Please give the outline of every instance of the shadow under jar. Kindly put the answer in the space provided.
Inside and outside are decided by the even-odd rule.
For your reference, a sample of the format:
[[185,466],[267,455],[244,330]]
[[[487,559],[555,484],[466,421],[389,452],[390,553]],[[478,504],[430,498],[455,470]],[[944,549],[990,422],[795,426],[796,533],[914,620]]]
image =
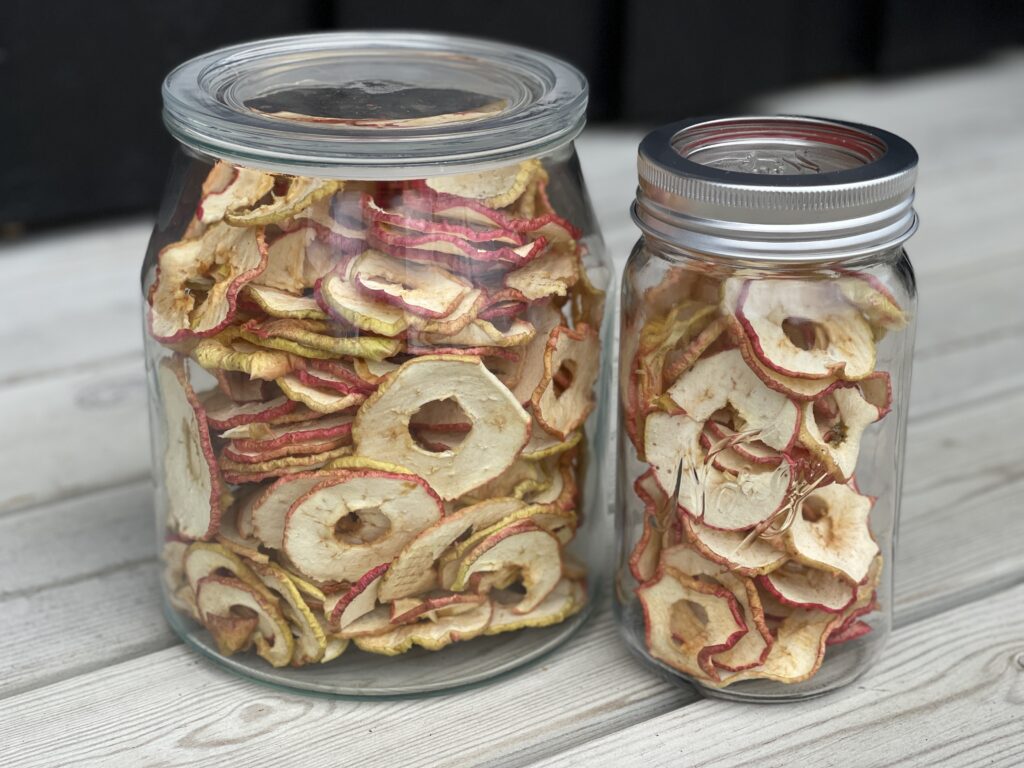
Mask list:
[[634,652],[671,678],[687,680],[705,694],[752,701],[800,699],[824,693],[857,678],[881,652],[891,627],[894,539],[900,499],[915,308],[914,276],[903,244],[918,226],[912,203],[918,155],[907,142],[885,131],[850,123],[795,117],[743,117],[685,121],[651,132],[640,145],[638,196],[632,212],[643,234],[630,256],[623,280],[621,313],[617,608],[624,636]]
[[588,90],[581,74],[558,60],[522,49],[468,39],[412,34],[332,34],[267,40],[220,50],[182,64],[164,82],[165,123],[181,145],[143,269],[147,361],[165,606],[170,625],[192,646],[236,671],[267,682],[322,693],[369,696],[421,693],[471,684],[518,667],[564,641],[588,614],[599,575],[589,568],[600,548],[597,466],[604,420],[600,380],[604,296],[610,276],[572,143],[583,125]]

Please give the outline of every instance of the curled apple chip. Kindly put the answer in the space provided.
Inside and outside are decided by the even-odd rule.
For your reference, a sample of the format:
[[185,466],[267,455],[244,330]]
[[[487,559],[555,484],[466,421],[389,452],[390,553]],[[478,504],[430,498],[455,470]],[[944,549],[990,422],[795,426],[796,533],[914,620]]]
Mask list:
[[262,583],[246,562],[236,553],[220,544],[213,542],[193,542],[188,546],[182,561],[182,569],[185,580],[193,591],[197,589],[200,581],[207,576],[216,575],[229,575],[258,589],[262,589]]
[[259,451],[318,441],[342,440],[349,437],[354,416],[349,412],[281,425],[250,424],[224,432],[220,437],[231,440],[232,445],[239,450],[248,451]]
[[530,518],[516,521],[493,532],[473,547],[462,557],[451,588],[454,592],[465,590],[474,574],[491,573],[507,568],[516,569],[526,593],[511,611],[518,614],[526,614],[538,605],[550,594],[561,578],[561,567],[560,546],[557,539]]
[[784,605],[807,610],[815,610],[833,614],[840,613],[850,606],[856,596],[856,590],[847,582],[828,572],[805,567],[791,561],[768,574],[759,577],[759,584]]
[[336,267],[343,257],[319,240],[313,228],[300,228],[282,234],[268,243],[266,268],[253,281],[254,285],[277,290],[296,296],[315,285],[316,281]]
[[312,411],[323,414],[336,414],[360,405],[366,400],[366,395],[360,392],[342,393],[330,388],[311,386],[303,381],[298,375],[290,374],[275,380],[282,392],[290,399],[301,403]]
[[290,575],[281,567],[273,563],[263,565],[257,564],[253,566],[266,588],[270,590],[278,600],[279,608],[290,626],[294,639],[294,649],[290,665],[297,667],[321,661],[327,649],[327,637],[317,618],[308,606]]
[[359,636],[354,639],[357,647],[367,652],[391,656],[405,653],[415,645],[431,651],[440,650],[454,642],[472,639],[482,634],[487,627],[490,620],[492,609],[490,602],[483,602],[470,611],[437,618],[433,621],[421,621],[392,628],[387,632],[379,634]]
[[277,550],[282,548],[285,517],[292,504],[329,476],[325,471],[309,471],[281,477],[264,489],[260,490],[251,500],[252,517],[254,534],[268,547]]
[[711,657],[732,647],[748,631],[736,600],[730,592],[720,585],[703,582],[670,567],[664,567],[653,581],[644,584],[636,589],[644,612],[647,647],[654,658],[679,671],[699,679],[717,681],[719,675]]
[[578,250],[574,243],[552,244],[542,255],[504,275],[504,285],[521,293],[527,300],[532,301],[554,296],[565,296],[580,278],[581,268]]
[[197,239],[175,242],[161,250],[157,258],[157,278],[149,293],[149,329],[154,338],[163,343],[172,343],[193,338],[211,336],[231,323],[235,315],[239,292],[266,267],[267,249],[261,229],[240,229],[221,224],[214,224]]
[[196,590],[196,601],[202,622],[211,633],[221,654],[228,655],[247,649],[254,642],[258,654],[276,668],[288,665],[295,650],[291,629],[270,596],[237,579],[213,575],[201,579]]
[[443,266],[451,271],[478,274],[482,272],[501,271],[525,264],[538,257],[547,246],[547,242],[542,236],[518,246],[498,242],[480,243],[468,241],[458,236],[445,233],[418,234],[377,222],[368,229],[368,242],[374,247],[402,260]]
[[450,215],[452,208],[448,209],[449,215],[435,215],[434,202],[440,205],[442,199],[465,200],[448,195],[422,193],[401,197],[402,210],[382,208],[370,195],[362,195],[361,204],[364,219],[421,234],[449,234],[470,242],[498,242],[520,246],[527,241],[525,230],[501,225],[483,212],[493,212],[476,201],[464,200],[476,206],[475,210],[463,207],[470,218],[456,218]]
[[644,452],[663,491],[671,494],[676,487],[678,474],[679,503],[689,514],[697,518],[706,526],[731,531],[748,529],[771,518],[785,504],[793,479],[790,465],[787,461],[775,467],[752,464],[743,472],[736,474],[718,469],[706,457],[700,445],[700,437],[703,425],[684,414],[674,415],[662,412],[653,412],[647,418],[644,431],[645,445]]
[[227,211],[250,207],[270,193],[274,185],[274,176],[256,170],[232,165],[223,161],[218,161],[211,170],[203,184],[201,197],[196,214],[198,220],[203,224],[209,225],[222,221]]
[[386,562],[372,568],[358,578],[348,590],[329,599],[323,606],[329,625],[344,629],[361,617],[371,612],[377,606],[379,589],[383,577],[391,564]]
[[465,507],[449,514],[421,532],[400,551],[383,577],[380,589],[380,598],[387,602],[426,592],[436,580],[434,564],[446,549],[467,534],[485,529],[505,518],[509,514],[525,506],[523,502],[514,498],[495,498]]
[[224,486],[222,476],[215,457],[209,427],[204,410],[190,383],[184,361],[177,356],[160,361],[157,372],[162,408],[166,425],[163,464],[163,482],[167,504],[167,513],[179,532],[189,538],[210,539],[217,531],[222,512],[231,502],[231,495]]
[[268,380],[280,378],[302,364],[300,358],[285,351],[266,349],[240,339],[237,334],[229,330],[216,337],[201,340],[192,351],[192,357],[204,368],[208,370],[220,369],[247,373],[253,378]]
[[545,430],[565,440],[571,433],[582,425],[594,406],[593,388],[600,370],[600,345],[597,331],[585,325],[572,330],[560,325],[551,332],[544,355],[544,374],[532,397],[533,412],[536,420]]
[[333,335],[331,326],[310,320],[280,319],[260,320],[251,320],[239,327],[239,334],[244,340],[252,344],[288,352],[304,358],[331,359],[347,356],[367,357],[374,359],[384,359],[397,353],[401,348],[401,342],[395,339],[369,336]]
[[210,426],[218,430],[228,430],[249,425],[267,425],[285,423],[294,418],[300,420],[308,418],[306,409],[300,409],[300,404],[282,396],[259,402],[238,403],[225,396],[222,392],[216,390],[201,395],[200,399]]
[[290,474],[294,474],[320,468],[337,458],[351,454],[351,447],[345,446],[318,453],[306,455],[288,456],[252,463],[244,462],[237,462],[222,456],[219,462],[225,478],[233,484],[253,483]]
[[868,523],[873,502],[871,498],[858,493],[847,485],[834,483],[815,489],[804,499],[785,534],[786,545],[799,561],[814,568],[828,571],[854,584],[861,582],[867,575],[879,549],[871,535]]
[[261,542],[249,532],[248,536],[242,532],[238,520],[242,511],[248,509],[244,499],[241,503],[237,502],[222,514],[219,528],[215,541],[222,546],[239,556],[255,562],[266,563],[269,559],[267,555],[260,551]]
[[536,332],[532,324],[525,320],[517,318],[502,327],[484,319],[476,318],[457,331],[450,333],[446,332],[440,333],[418,330],[417,338],[430,345],[439,345],[446,344],[470,347],[488,346],[507,347],[519,346],[528,343],[534,336]]
[[401,308],[360,292],[351,275],[351,263],[344,272],[332,272],[322,278],[315,286],[314,293],[319,304],[326,312],[360,329],[387,337],[394,337],[404,332],[408,326],[408,314]]
[[745,282],[737,301],[736,316],[741,324],[754,352],[766,366],[784,375],[799,378],[825,378],[838,376],[848,380],[860,379],[873,372],[875,363],[875,346],[871,328],[857,309],[844,300],[834,281],[759,280]]
[[390,561],[423,530],[438,520],[444,514],[441,501],[423,480],[414,475],[365,470],[338,470],[297,500],[286,515],[283,537],[283,551],[298,570],[309,577],[323,581],[355,581],[379,564]]
[[846,273],[850,276],[839,278],[835,282],[844,298],[864,314],[869,323],[887,330],[892,329],[897,330],[906,326],[908,318],[891,292],[874,276],[864,273]]
[[[503,385],[474,357],[440,356],[421,356],[405,362],[360,408],[353,427],[353,437],[358,455],[392,462],[408,467],[426,480],[444,500],[455,499],[497,477],[512,464],[529,439],[530,416]],[[450,399],[458,403],[471,427],[457,447],[439,452],[426,450],[418,444],[409,430],[410,423],[423,406],[431,402]]]
[[409,228],[427,231],[424,227],[441,225],[452,226],[449,222],[462,229],[474,226],[477,239],[492,240],[527,234],[544,237],[550,242],[579,239],[581,233],[568,221],[552,213],[548,213],[535,217],[522,217],[489,207],[478,200],[444,193],[430,193],[417,190],[406,190],[401,199],[402,209],[417,217],[417,224]]
[[893,394],[891,378],[889,373],[884,371],[876,371],[857,382],[857,386],[865,400],[878,409],[878,416],[876,420],[880,420],[890,413],[893,400]]
[[731,407],[745,430],[756,430],[760,441],[780,451],[788,450],[793,444],[798,433],[800,417],[798,409],[787,397],[767,387],[747,366],[739,350],[728,350],[700,360],[668,389],[667,395],[693,419],[701,422],[709,420],[720,409]]
[[517,613],[514,606],[520,601],[521,595],[513,591],[495,590],[490,593],[493,607],[493,612],[484,634],[493,635],[528,628],[536,628],[554,625],[579,612],[586,603],[586,592],[580,582],[563,577],[545,599],[527,613]]
[[713,418],[705,423],[704,432],[701,437],[702,444],[707,450],[720,441],[729,446],[727,450],[735,454],[744,461],[762,464],[777,465],[784,460],[783,456],[778,452],[770,448],[759,440],[746,438],[731,427],[716,421]]
[[530,183],[544,171],[539,160],[531,159],[512,166],[498,169],[435,177],[426,179],[424,183],[427,188],[435,192],[479,201],[484,205],[491,208],[502,208],[511,204],[523,195]]
[[633,549],[628,562],[630,571],[635,579],[641,583],[647,582],[655,576],[660,560],[661,551],[665,543],[666,536],[671,526],[670,519],[675,517],[676,509],[658,483],[653,470],[649,470],[635,480],[633,487],[637,497],[644,503],[643,524],[641,535]]
[[575,448],[582,441],[583,434],[581,430],[577,430],[571,433],[564,439],[560,439],[547,432],[535,424],[531,430],[530,439],[522,451],[521,457],[529,461],[538,461],[558,455]]
[[524,344],[520,354],[522,362],[517,380],[512,390],[519,402],[528,403],[544,376],[544,364],[547,347],[552,331],[562,324],[562,315],[550,301],[542,300],[532,304],[527,311],[526,319],[535,329],[534,335]]
[[244,209],[240,206],[229,207],[224,217],[230,224],[240,227],[247,227],[282,223],[315,203],[328,197],[341,189],[343,182],[310,177],[292,176],[294,177],[280,177],[288,180],[287,189],[283,195],[273,194],[271,201],[254,208]]
[[348,273],[348,279],[354,282],[358,290],[376,299],[408,312],[428,318],[444,317],[452,313],[472,287],[468,282],[452,275],[440,267],[407,263],[373,250],[367,250],[355,258]]
[[841,387],[830,393],[836,404],[836,415],[831,418],[820,418],[811,403],[804,404],[801,424],[800,441],[840,482],[847,482],[854,473],[860,450],[860,444],[864,430],[878,419],[880,410],[867,401],[856,387]]
[[738,348],[748,366],[766,386],[790,398],[801,400],[812,400],[827,394],[835,388],[839,380],[834,375],[821,378],[800,378],[786,375],[765,365],[753,350],[740,328],[735,334],[740,341]]
[[789,559],[787,553],[773,546],[769,541],[756,537],[749,540],[748,532],[719,530],[704,525],[690,515],[683,515],[682,525],[691,544],[702,556],[737,574],[752,576],[769,573],[782,565]]

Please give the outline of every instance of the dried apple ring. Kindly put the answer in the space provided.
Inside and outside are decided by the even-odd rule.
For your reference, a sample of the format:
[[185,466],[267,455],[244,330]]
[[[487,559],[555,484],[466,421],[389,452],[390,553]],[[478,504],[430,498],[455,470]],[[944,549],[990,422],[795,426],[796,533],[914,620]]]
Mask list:
[[248,227],[260,225],[277,224],[293,217],[303,210],[335,193],[343,187],[343,182],[310,177],[277,177],[288,179],[287,191],[281,196],[274,195],[271,201],[261,206],[244,211],[242,206],[232,206],[225,212],[224,219],[233,226]]
[[[353,437],[357,455],[391,462],[407,467],[420,476],[445,500],[455,499],[498,476],[512,464],[529,439],[530,416],[501,383],[476,357],[446,356],[419,356],[406,362],[380,386],[360,408],[353,426]],[[409,430],[410,423],[422,407],[431,402],[450,399],[458,403],[471,427],[458,446],[439,452],[426,450],[418,444]]]
[[840,482],[847,482],[853,475],[859,455],[861,438],[865,429],[879,419],[880,409],[865,399],[857,387],[846,386],[835,389],[831,394],[836,406],[836,413],[830,417],[821,418],[816,414],[813,403],[804,403],[799,440],[813,455],[819,459]]
[[462,174],[449,175],[425,179],[425,186],[434,192],[478,200],[491,209],[507,207],[521,197],[534,179],[544,171],[539,160],[528,160],[518,164],[499,169]]
[[804,499],[797,514],[785,534],[786,545],[799,561],[809,566],[832,572],[854,584],[859,584],[867,575],[880,549],[871,535],[868,522],[873,504],[872,498],[860,494],[847,485],[835,483],[817,489]]
[[563,440],[584,423],[594,406],[593,389],[600,367],[600,345],[597,331],[584,324],[575,329],[559,326],[551,332],[544,355],[544,374],[532,397],[533,412],[538,423],[547,431]]
[[286,515],[282,550],[300,572],[318,581],[356,581],[374,567],[395,557],[409,541],[441,517],[443,513],[441,501],[423,480],[414,475],[367,470],[338,470],[297,500]]
[[196,603],[202,622],[212,634],[222,654],[227,655],[246,649],[254,642],[260,656],[276,667],[286,666],[291,661],[294,649],[294,641],[288,624],[271,598],[244,582],[229,577],[209,576],[199,582],[196,592]]

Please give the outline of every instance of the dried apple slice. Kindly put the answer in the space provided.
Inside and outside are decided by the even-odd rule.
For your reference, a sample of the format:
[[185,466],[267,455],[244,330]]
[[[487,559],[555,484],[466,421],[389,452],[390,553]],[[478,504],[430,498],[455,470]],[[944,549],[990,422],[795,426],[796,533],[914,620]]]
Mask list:
[[325,602],[324,607],[329,625],[344,629],[363,616],[369,613],[377,606],[379,589],[383,577],[391,564],[386,562],[372,568],[357,579],[353,585],[346,591]]
[[268,547],[278,550],[282,549],[285,517],[292,504],[329,476],[324,471],[299,473],[280,478],[257,494],[252,501],[252,515],[254,534]]
[[748,534],[744,532],[718,530],[702,524],[691,516],[685,514],[682,518],[682,525],[692,546],[704,557],[736,573],[748,576],[753,576],[769,573],[782,565],[789,559],[787,553],[776,548],[769,542],[759,537],[747,542]]
[[558,455],[570,450],[580,443],[583,436],[582,430],[577,430],[568,435],[565,439],[558,439],[535,424],[531,431],[530,439],[522,451],[521,457],[529,461],[538,461]]
[[802,566],[791,561],[768,574],[759,577],[759,584],[783,604],[806,610],[815,610],[833,614],[842,613],[856,598],[856,589],[831,573]]
[[353,260],[347,276],[361,292],[411,313],[430,318],[444,317],[452,313],[463,298],[473,287],[464,280],[453,276],[439,267],[407,263],[373,250],[367,250]]
[[732,407],[745,430],[756,430],[760,441],[780,451],[785,451],[792,447],[798,434],[800,415],[796,406],[785,396],[768,388],[747,366],[739,350],[728,350],[700,360],[668,389],[667,395],[695,421],[707,421],[720,409]]
[[353,640],[362,651],[391,656],[405,653],[415,645],[431,651],[440,650],[454,642],[472,639],[483,633],[490,620],[492,609],[490,602],[484,602],[467,612],[439,618],[435,621],[424,621],[396,627],[385,633],[358,637]]
[[799,378],[786,375],[765,365],[754,351],[741,328],[735,332],[740,341],[738,348],[747,364],[750,368],[766,386],[788,397],[800,400],[810,400],[818,398],[832,391],[840,380],[832,376],[821,378]]
[[260,542],[256,537],[243,535],[240,531],[237,521],[240,512],[249,507],[237,503],[222,514],[219,529],[215,539],[217,543],[234,553],[251,561],[262,563],[268,562],[268,556],[260,551]]
[[635,579],[641,583],[647,582],[655,576],[660,560],[660,556],[669,524],[669,519],[675,516],[667,495],[660,487],[653,470],[649,470],[636,479],[633,486],[637,497],[644,503],[643,526],[641,535],[633,549],[628,562],[630,571]]
[[232,440],[233,446],[240,450],[257,451],[316,441],[341,440],[350,436],[354,414],[344,413],[325,417],[282,425],[247,425],[224,432],[220,437]]
[[222,512],[231,502],[231,496],[225,487],[214,453],[209,427],[203,407],[191,386],[183,360],[177,356],[160,361],[157,374],[166,429],[163,462],[163,482],[167,503],[167,513],[180,533],[190,538],[207,539],[216,534]]
[[544,171],[539,160],[531,159],[514,165],[499,169],[427,178],[424,183],[426,187],[435,192],[479,201],[489,208],[502,208],[515,202],[527,189],[530,183]]
[[222,221],[228,210],[250,207],[271,192],[275,181],[273,176],[259,171],[229,164],[224,161],[218,161],[213,167],[203,184],[201,198],[196,213],[197,219],[204,224],[209,225]]
[[343,439],[291,443],[272,448],[266,448],[257,450],[240,448],[234,441],[230,441],[224,448],[220,454],[222,458],[238,464],[258,464],[286,457],[306,456],[323,453],[341,448],[350,444],[350,441]]
[[536,329],[534,335],[524,346],[521,353],[522,363],[518,379],[512,390],[519,402],[528,403],[544,376],[544,368],[545,356],[552,331],[562,324],[562,316],[558,309],[549,301],[542,300],[530,305],[525,319]]
[[474,574],[495,572],[507,568],[516,568],[526,593],[511,611],[518,614],[525,614],[532,610],[546,598],[558,583],[561,577],[561,550],[558,540],[532,520],[528,518],[505,526],[486,537],[463,556],[451,587],[452,591],[463,591]]
[[[382,208],[370,195],[362,195],[361,204],[364,219],[374,222],[378,222],[420,234],[445,234],[455,236],[470,242],[499,242],[514,245],[523,245],[527,240],[523,230],[499,226],[494,222],[471,212],[475,221],[464,219],[455,219],[450,216],[432,216],[435,212],[430,204],[432,200],[443,198],[459,199],[448,195],[434,195],[420,194],[415,197],[421,208],[410,213]],[[490,210],[476,202],[467,200],[486,212]],[[404,196],[400,199],[407,204],[410,199]],[[473,224],[484,224],[483,228]]]
[[516,318],[503,329],[489,321],[476,318],[454,333],[440,333],[418,330],[418,338],[427,344],[434,345],[446,344],[471,347],[487,346],[510,347],[518,346],[528,343],[534,336],[536,332],[534,328],[528,321]]
[[236,462],[222,456],[219,462],[226,480],[234,484],[255,483],[264,480],[321,468],[333,460],[351,454],[351,448],[346,446],[315,454],[296,456],[287,456],[255,463]]
[[335,268],[342,258],[342,254],[337,253],[318,239],[316,231],[311,228],[300,228],[280,235],[268,244],[266,268],[254,279],[253,285],[279,290],[288,294],[297,295],[314,286],[316,281]]
[[878,416],[876,420],[880,420],[890,413],[893,400],[893,394],[891,378],[888,372],[882,371],[876,371],[856,383],[865,400],[878,409]]
[[544,358],[544,374],[532,397],[534,417],[546,431],[563,439],[582,425],[594,406],[593,389],[600,367],[600,345],[597,331],[584,324],[572,331],[564,326],[556,327],[550,334]]
[[803,501],[785,535],[785,541],[788,548],[800,562],[817,569],[826,570],[856,585],[866,577],[879,549],[871,535],[868,522],[873,504],[872,498],[860,494],[848,486],[835,483],[815,489]]
[[222,655],[230,655],[246,648],[254,641],[259,655],[276,667],[286,666],[291,661],[294,650],[292,634],[285,619],[270,597],[248,584],[233,578],[220,576],[208,576],[199,581],[196,591],[196,602],[203,623],[212,634]]
[[758,679],[768,679],[787,684],[794,684],[811,678],[818,671],[825,653],[827,640],[838,620],[834,615],[812,610],[794,610],[784,617],[775,631],[775,641],[764,662],[761,666],[737,673],[724,679],[721,684],[728,685],[745,680]]
[[274,195],[271,201],[258,207],[245,210],[240,206],[232,206],[226,212],[224,218],[230,224],[240,227],[249,227],[258,225],[277,224],[295,216],[301,211],[337,192],[342,187],[343,182],[310,177],[281,177],[289,180],[287,190],[282,196]]
[[311,611],[291,577],[284,569],[272,562],[264,565],[256,564],[254,568],[266,587],[277,597],[281,611],[291,627],[294,638],[294,649],[290,665],[297,667],[321,661],[327,649],[327,637],[315,614]]
[[286,423],[292,418],[302,419],[306,418],[306,409],[299,410],[300,404],[283,397],[277,397],[262,402],[238,403],[231,400],[218,391],[201,394],[200,399],[210,426],[218,430],[228,430],[249,425],[266,425]]
[[847,482],[854,473],[859,455],[862,436],[865,428],[879,419],[879,409],[867,401],[856,387],[840,387],[831,393],[839,413],[832,419],[819,420],[812,403],[804,404],[800,435],[801,443],[841,482]]
[[670,567],[662,569],[654,580],[638,587],[637,592],[644,612],[647,647],[654,658],[679,671],[699,679],[719,680],[719,674],[714,665],[712,657],[734,646],[748,630],[735,597],[722,586],[703,582]]
[[754,352],[766,366],[785,375],[800,378],[825,378],[839,376],[850,381],[862,378],[874,371],[875,347],[871,329],[858,310],[844,300],[834,281],[761,280],[747,281],[737,300],[736,316],[741,324]]
[[472,242],[451,234],[439,233],[419,234],[377,222],[370,226],[368,233],[368,243],[396,258],[410,261],[444,266],[452,271],[475,273],[482,267],[487,271],[508,269],[526,264],[540,255],[549,244],[542,236],[518,246],[508,245],[500,242],[480,243]]
[[226,332],[219,337],[204,339],[193,349],[192,356],[202,367],[208,370],[220,369],[247,373],[253,378],[272,380],[279,378],[302,365],[301,358],[284,351],[267,349],[239,339],[235,333]]
[[[408,361],[382,384],[360,408],[353,427],[357,455],[389,461],[408,467],[422,477],[446,500],[454,499],[498,476],[511,465],[529,438],[530,417],[507,389],[474,357],[442,356],[421,356]],[[458,447],[437,453],[426,450],[417,444],[409,430],[410,421],[424,405],[433,401],[455,399],[472,426]]]
[[380,588],[380,599],[388,602],[426,592],[435,582],[434,563],[448,547],[467,534],[485,529],[504,519],[513,512],[525,506],[523,502],[514,498],[495,498],[462,508],[446,516],[420,533],[401,550],[383,577]]
[[233,401],[238,402],[253,402],[265,400],[266,382],[258,379],[253,379],[239,372],[219,370],[215,370],[211,372],[217,380],[218,387],[223,394]]
[[722,441],[729,445],[729,451],[733,452],[745,461],[761,464],[777,465],[784,460],[781,454],[767,446],[759,440],[745,439],[729,426],[713,420],[706,421],[701,440],[705,450]]
[[149,293],[149,328],[153,337],[166,344],[193,338],[211,336],[231,323],[235,315],[239,291],[261,273],[267,262],[267,249],[261,229],[238,229],[222,224],[214,224],[198,239],[180,241],[167,246],[158,253],[157,278]]
[[389,562],[422,531],[438,520],[444,514],[441,501],[424,481],[417,476],[368,470],[339,470],[294,502],[286,517],[283,538],[283,551],[299,571],[312,578],[324,581],[355,581],[381,562]]
[[673,415],[655,411],[648,416],[644,430],[645,454],[663,491],[670,493],[676,488],[678,470],[683,470],[679,479],[679,504],[690,514],[700,519],[705,525],[724,530],[744,530],[768,520],[780,509],[788,497],[793,475],[790,464],[786,461],[775,468],[752,464],[749,471],[735,475],[720,470],[706,460],[700,445],[700,436],[703,425],[684,414]]
[[277,349],[307,358],[331,359],[346,356],[366,357],[376,359],[384,359],[397,353],[401,348],[401,342],[395,339],[367,336],[347,336],[333,335],[331,327],[314,321],[289,319],[249,320],[239,328],[240,337],[253,344]]
[[580,278],[581,268],[578,250],[575,243],[553,244],[541,255],[505,275],[504,285],[522,294],[527,300],[532,301],[554,296],[565,296]]
[[311,386],[303,382],[299,376],[290,374],[275,380],[281,390],[288,398],[301,403],[313,411],[324,414],[335,414],[358,406],[366,400],[366,395],[359,392],[344,394],[335,390]]
[[185,580],[193,591],[197,589],[200,581],[207,576],[216,575],[229,575],[258,589],[262,589],[262,582],[247,563],[236,553],[218,543],[210,542],[193,542],[188,547],[183,557],[182,568]]
[[493,612],[484,634],[493,635],[528,628],[536,628],[549,626],[559,623],[581,610],[586,601],[586,592],[579,582],[563,577],[544,600],[527,613],[517,613],[514,606],[522,597],[516,592],[491,591]]
[[908,317],[890,291],[875,277],[866,273],[848,273],[846,277],[840,278],[834,282],[845,299],[862,312],[871,324],[887,330],[899,330],[907,325]]
[[351,277],[351,263],[344,273],[334,272],[328,274],[317,283],[314,290],[317,301],[326,312],[349,323],[357,328],[388,337],[397,336],[405,331],[408,326],[407,313],[400,307],[392,305],[361,293]]
[[391,624],[407,624],[417,621],[432,621],[473,611],[487,600],[487,596],[468,593],[449,593],[441,591],[431,593],[420,599],[402,599],[392,603]]

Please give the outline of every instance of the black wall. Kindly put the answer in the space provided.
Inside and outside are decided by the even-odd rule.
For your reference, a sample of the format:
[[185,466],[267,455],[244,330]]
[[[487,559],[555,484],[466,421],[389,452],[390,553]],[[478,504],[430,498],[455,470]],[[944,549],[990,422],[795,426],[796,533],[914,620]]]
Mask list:
[[171,67],[190,56],[226,43],[305,30],[394,28],[427,29],[493,37],[551,51],[584,69],[592,84],[591,120],[660,123],[688,115],[733,110],[754,94],[807,81],[853,75],[885,76],[970,60],[994,48],[1024,42],[1024,3],[1020,0],[521,0],[431,0],[376,2],[365,0],[178,0],[167,2],[59,0],[55,3],[4,0],[0,5],[0,227],[5,231],[156,207],[172,146],[160,123],[160,81]]

